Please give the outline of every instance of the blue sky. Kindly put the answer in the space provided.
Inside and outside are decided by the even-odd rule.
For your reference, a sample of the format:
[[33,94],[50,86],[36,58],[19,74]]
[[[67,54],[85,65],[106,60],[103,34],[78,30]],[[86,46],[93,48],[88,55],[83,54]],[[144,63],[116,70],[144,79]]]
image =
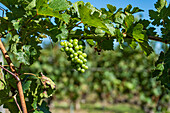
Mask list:
[[[138,14],[142,14],[143,16],[143,18],[148,19],[149,19],[149,11],[150,9],[154,9],[154,4],[158,1],[156,0],[82,0],[85,2],[90,2],[94,7],[99,8],[107,8],[107,4],[112,4],[110,5],[116,6],[117,10],[119,8],[124,8],[128,5],[131,4],[133,8],[134,7],[139,7],[139,8],[144,10],[144,12]],[[71,0],[69,1],[74,2],[78,1],[80,0]],[[166,0],[169,2],[170,2],[170,0]]]

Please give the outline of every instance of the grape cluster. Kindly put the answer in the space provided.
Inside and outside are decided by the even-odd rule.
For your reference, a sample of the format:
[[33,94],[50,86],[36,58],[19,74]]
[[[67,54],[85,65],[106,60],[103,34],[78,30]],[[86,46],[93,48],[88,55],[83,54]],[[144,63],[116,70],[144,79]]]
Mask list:
[[70,61],[71,61],[71,66],[72,64],[73,68],[80,72],[84,73],[86,69],[87,71],[88,67],[86,64],[87,60],[87,58],[86,60],[87,55],[88,54],[84,53],[84,47],[82,41],[78,41],[77,39],[72,40],[71,38],[69,41],[65,41],[60,43],[61,46],[63,46],[61,49],[61,51],[66,53],[68,57],[67,59]]

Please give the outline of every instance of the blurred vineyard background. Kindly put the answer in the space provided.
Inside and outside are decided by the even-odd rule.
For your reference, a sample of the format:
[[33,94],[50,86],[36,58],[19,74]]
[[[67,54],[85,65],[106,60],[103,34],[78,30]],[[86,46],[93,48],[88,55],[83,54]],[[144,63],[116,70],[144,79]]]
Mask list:
[[[32,65],[31,68],[25,67],[23,68],[21,73],[37,73],[41,72],[45,75],[49,77],[55,82],[56,86],[56,90],[53,96],[47,100],[52,112],[53,113],[116,113],[170,113],[170,95],[168,95],[169,92],[155,79],[151,73],[154,66],[154,62],[157,60],[158,56],[154,53],[147,58],[140,49],[133,50],[125,45],[124,46],[125,50],[120,50],[118,46],[115,47],[115,51],[102,51],[100,55],[88,46],[85,51],[88,55],[88,64],[89,68],[86,72],[82,74],[77,72],[71,68],[71,65],[66,56],[65,53],[60,52],[60,45],[52,45],[48,43],[43,45],[44,49],[42,50],[42,54],[37,62]],[[166,45],[162,45],[162,49],[166,49]],[[33,76],[32,74],[27,76]]]

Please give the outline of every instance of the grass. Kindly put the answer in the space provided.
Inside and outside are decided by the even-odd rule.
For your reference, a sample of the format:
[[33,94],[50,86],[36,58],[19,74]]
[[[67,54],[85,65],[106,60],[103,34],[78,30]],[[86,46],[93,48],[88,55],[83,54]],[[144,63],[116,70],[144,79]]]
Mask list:
[[[97,103],[93,104],[91,103],[87,103],[85,104],[81,104],[81,109],[79,110],[75,110],[74,113],[144,113],[144,111],[143,111],[138,107],[133,105],[127,104],[107,104],[104,108],[101,103]],[[51,108],[50,109],[51,112],[54,113],[70,113],[70,109],[69,105],[65,102],[60,103],[54,102]]]

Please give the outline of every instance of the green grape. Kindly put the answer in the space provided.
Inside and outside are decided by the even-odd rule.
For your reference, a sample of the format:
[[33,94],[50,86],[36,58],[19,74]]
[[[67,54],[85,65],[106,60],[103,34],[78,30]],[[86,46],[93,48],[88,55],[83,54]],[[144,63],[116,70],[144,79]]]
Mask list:
[[75,49],[77,52],[79,50],[79,46],[76,46]]
[[78,40],[76,39],[74,39],[73,42],[78,42]]
[[69,43],[68,45],[71,49],[73,46],[73,44]]
[[74,56],[78,56],[78,54],[76,53],[74,53]]
[[69,49],[69,47],[65,47],[65,51],[68,51]]
[[81,55],[79,55],[79,58],[82,60],[85,58]]
[[87,70],[88,68],[88,66],[85,66],[84,69]]
[[85,68],[86,65],[84,64],[82,64],[82,68]]
[[85,69],[81,69],[81,73],[84,73],[85,71]]
[[87,57],[87,54],[85,53],[82,54],[83,57]]
[[70,53],[74,53],[74,52],[73,48],[69,48]]
[[77,46],[78,44],[78,42],[73,42],[73,46]]
[[75,60],[79,63],[82,61],[79,59]]
[[79,45],[79,49],[82,49],[84,47],[81,45]]
[[74,57],[75,60],[79,60],[78,59],[77,55],[76,57]]
[[82,55],[82,51],[80,51],[76,52],[80,55]]
[[64,48],[63,47],[60,49],[63,53],[64,52]]
[[73,62],[75,62],[75,59],[73,58],[70,60]]
[[73,58],[75,56],[72,54],[70,54],[70,58]]
[[81,71],[81,67],[80,66],[77,70],[77,71]]
[[71,43],[73,43],[73,40],[71,39],[68,41]]
[[64,46],[65,47],[67,47],[67,43],[65,41]]
[[64,42],[60,42],[60,45],[63,46],[64,46]]
[[83,61],[81,59],[79,63],[82,64],[83,64]]
[[87,59],[83,59],[83,62],[86,63],[87,61]]

